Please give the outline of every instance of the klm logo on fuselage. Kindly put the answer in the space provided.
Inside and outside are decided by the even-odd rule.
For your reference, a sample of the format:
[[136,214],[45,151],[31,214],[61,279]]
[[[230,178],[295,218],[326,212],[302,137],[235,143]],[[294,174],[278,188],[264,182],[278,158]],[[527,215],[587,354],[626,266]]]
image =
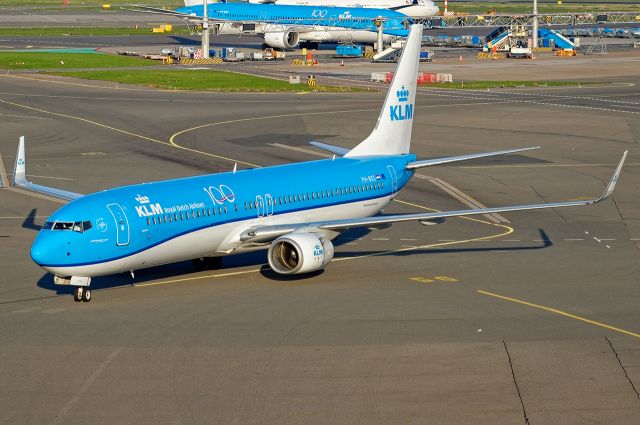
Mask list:
[[160,203],[156,203],[152,204],[147,204],[134,207],[139,217],[147,217],[152,216],[159,215],[163,214],[163,209]]
[[147,217],[152,216],[159,215],[163,214],[163,209],[160,203],[150,203],[149,197],[145,196],[137,195],[135,198],[136,201],[142,205],[135,206],[135,209],[139,217]]
[[407,91],[403,85],[402,88],[396,92],[396,95],[400,104],[396,105],[390,105],[390,117],[391,121],[399,121],[403,120],[412,119],[413,115],[413,104],[408,103],[408,100],[410,93],[408,89]]

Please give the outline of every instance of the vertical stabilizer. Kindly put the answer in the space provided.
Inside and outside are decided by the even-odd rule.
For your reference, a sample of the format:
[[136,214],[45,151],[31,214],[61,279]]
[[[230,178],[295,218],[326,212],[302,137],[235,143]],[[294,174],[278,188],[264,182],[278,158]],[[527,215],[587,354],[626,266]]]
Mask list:
[[348,157],[378,155],[396,155],[409,153],[415,102],[420,50],[421,46],[423,25],[417,24],[412,26],[394,76],[386,96],[384,104],[373,132],[362,142],[344,156]]
[[24,136],[21,136],[19,140],[19,144],[16,156],[16,160],[14,168],[13,184],[16,186],[19,186],[27,182],[26,177],[26,160],[25,155]]

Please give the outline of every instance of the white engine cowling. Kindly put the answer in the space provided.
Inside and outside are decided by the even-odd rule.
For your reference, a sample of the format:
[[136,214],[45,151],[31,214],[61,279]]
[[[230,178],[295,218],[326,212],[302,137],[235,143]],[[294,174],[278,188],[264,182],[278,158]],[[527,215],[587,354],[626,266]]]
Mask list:
[[330,262],[334,255],[334,247],[330,240],[323,236],[313,233],[292,233],[287,235],[280,237],[273,241],[268,251],[268,258],[269,264],[274,271],[281,274],[297,274],[313,272],[321,269]]
[[266,44],[273,48],[287,49],[294,48],[298,44],[299,40],[299,33],[292,31],[284,31],[280,32],[269,32],[264,34],[264,40]]

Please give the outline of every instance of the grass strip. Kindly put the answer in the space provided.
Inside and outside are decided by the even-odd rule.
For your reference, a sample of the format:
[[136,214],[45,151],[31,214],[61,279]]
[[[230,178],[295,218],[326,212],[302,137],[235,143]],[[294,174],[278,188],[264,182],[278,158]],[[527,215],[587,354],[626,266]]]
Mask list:
[[150,27],[59,27],[39,27],[16,27],[0,28],[0,36],[11,37],[15,36],[46,37],[79,36],[121,36],[144,35],[182,35],[189,34],[188,29],[183,27],[174,27],[172,31],[160,33],[153,33]]
[[61,72],[52,73],[56,75],[83,79],[108,81],[126,84],[134,84],[174,90],[225,91],[254,92],[302,91],[328,91],[335,92],[358,91],[363,90],[350,87],[320,86],[309,86],[305,84],[292,85],[287,81],[231,72],[214,70],[120,70]]
[[[2,0],[2,6],[18,6],[22,8],[34,7],[53,6],[57,9],[66,10],[80,7],[87,8],[94,7],[101,10],[103,4],[109,4],[111,10],[115,9],[115,6],[129,6],[133,3],[129,0],[83,0],[79,2],[74,0],[70,0],[69,5],[62,5],[62,0]],[[138,3],[150,6],[159,7],[169,7],[173,8],[178,7],[184,7],[184,2],[177,0],[145,0]]]
[[539,87],[549,87],[572,86],[594,84],[596,83],[591,83],[568,81],[522,81],[507,80],[503,81],[466,81],[443,83],[435,83],[419,86],[425,88],[431,87],[434,88],[459,89],[481,89],[504,88]]
[[100,53],[95,54],[79,53],[27,52],[0,52],[0,69],[49,69],[72,68],[124,67],[157,65],[157,62],[143,59],[138,57],[133,57],[113,55]]

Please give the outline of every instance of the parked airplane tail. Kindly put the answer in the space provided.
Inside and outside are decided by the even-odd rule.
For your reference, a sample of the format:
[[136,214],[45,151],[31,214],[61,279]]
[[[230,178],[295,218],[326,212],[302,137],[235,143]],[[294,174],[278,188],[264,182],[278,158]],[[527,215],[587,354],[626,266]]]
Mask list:
[[418,24],[412,26],[399,62],[396,73],[390,85],[385,101],[374,130],[366,139],[344,156],[346,157],[381,155],[396,155],[409,153],[415,103],[418,70],[423,26]]

